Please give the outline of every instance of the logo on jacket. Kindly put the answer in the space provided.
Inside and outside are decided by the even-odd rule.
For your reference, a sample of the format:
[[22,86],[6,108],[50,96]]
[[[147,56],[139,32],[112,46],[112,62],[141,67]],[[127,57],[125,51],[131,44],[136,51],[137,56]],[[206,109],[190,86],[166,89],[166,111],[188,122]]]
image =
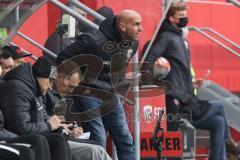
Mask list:
[[129,61],[133,53],[133,49],[129,49],[127,52],[127,61]]
[[146,122],[149,123],[151,122],[153,117],[152,106],[148,105],[143,107],[144,117]]
[[43,104],[41,103],[42,101],[43,100],[39,97],[38,96],[35,100],[37,109],[38,111],[43,110]]

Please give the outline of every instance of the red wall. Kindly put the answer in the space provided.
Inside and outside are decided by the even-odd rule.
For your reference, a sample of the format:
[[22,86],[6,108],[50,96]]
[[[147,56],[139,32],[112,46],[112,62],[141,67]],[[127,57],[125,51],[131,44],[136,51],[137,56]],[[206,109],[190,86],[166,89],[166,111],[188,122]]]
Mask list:
[[[191,30],[189,38],[192,56],[192,63],[197,73],[197,77],[203,77],[208,68],[212,71],[209,79],[213,80],[225,87],[233,91],[240,92],[240,60],[233,55],[229,54],[229,52],[195,32]],[[189,3],[189,10],[190,26],[205,27],[210,27],[221,33],[230,39],[240,44],[240,40],[239,38],[240,32],[239,28],[240,24],[238,20],[240,16],[240,10],[236,7],[227,3],[218,3],[214,2],[213,4],[204,1],[190,2]],[[96,9],[104,5],[109,6],[117,13],[123,9],[133,9],[137,11],[142,15],[144,32],[142,32],[140,42],[140,48],[148,40],[151,38],[155,28],[161,17],[161,1],[157,0],[120,0],[116,1],[108,0],[80,0],[93,9]],[[34,39],[41,44],[43,45],[48,35],[49,35],[55,30],[55,26],[59,18],[60,10],[52,4],[49,3],[41,8],[28,19],[21,29],[23,33]],[[18,37],[13,40],[18,42],[16,44],[22,44],[23,48],[33,52],[37,55],[41,55],[41,51],[35,47],[24,41],[20,41]],[[66,0],[61,1],[66,2]]]
[[141,14],[142,18],[143,22],[142,20],[143,31],[140,36],[140,48],[141,46],[141,49],[145,42],[151,38],[154,32],[158,22],[160,21],[162,10],[162,2],[159,0],[125,0],[117,1],[113,3],[112,0],[97,0],[98,8],[104,5],[109,6],[117,13],[123,9],[131,9],[135,10]]
[[[194,31],[190,31],[190,40],[192,56],[192,61],[193,65],[197,72],[198,77],[203,77],[205,74],[207,69],[210,69],[211,71],[210,79],[233,91],[240,92],[240,59],[233,55],[229,52]],[[200,27],[209,27],[217,31],[233,41],[240,44],[240,38],[239,40],[240,30],[239,31],[240,22],[236,19],[239,19],[240,15],[240,9],[232,5],[213,4],[199,3],[189,3],[190,25]],[[233,47],[237,51],[240,53],[240,51]]]
[[[48,22],[48,10],[47,5],[45,5],[40,8],[33,14],[29,17],[27,21],[23,24],[19,31],[37,42],[41,44],[43,44],[44,43],[46,38],[48,35],[48,30],[47,26]],[[12,41],[24,49],[38,56],[41,55],[42,51],[17,35],[16,34]]]

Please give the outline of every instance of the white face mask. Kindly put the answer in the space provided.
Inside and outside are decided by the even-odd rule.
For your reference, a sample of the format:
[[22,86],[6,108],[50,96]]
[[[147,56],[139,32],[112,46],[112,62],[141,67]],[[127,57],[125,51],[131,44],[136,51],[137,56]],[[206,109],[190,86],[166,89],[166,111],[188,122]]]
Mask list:
[[183,29],[182,27],[182,37],[185,41],[186,40],[188,39],[189,31],[188,27],[184,27]]

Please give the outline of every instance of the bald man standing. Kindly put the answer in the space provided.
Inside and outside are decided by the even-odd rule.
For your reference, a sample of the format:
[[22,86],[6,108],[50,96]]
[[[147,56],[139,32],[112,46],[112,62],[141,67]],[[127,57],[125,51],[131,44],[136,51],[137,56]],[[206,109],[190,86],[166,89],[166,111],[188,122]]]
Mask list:
[[[77,58],[78,55],[95,55],[89,61],[85,59],[85,64],[89,64],[86,72],[92,73],[96,74],[98,80],[90,81],[91,77],[84,77],[83,82],[79,85],[110,92],[117,96],[117,101],[114,102],[114,108],[109,107],[109,113],[103,115],[103,104],[104,104],[103,99],[94,97],[94,91],[92,91],[93,96],[87,96],[83,95],[79,96],[74,96],[75,103],[72,109],[75,112],[83,112],[99,108],[100,114],[89,114],[89,121],[85,123],[84,129],[91,132],[90,139],[97,141],[104,147],[106,147],[106,139],[105,128],[108,130],[116,146],[118,158],[120,160],[131,160],[135,159],[135,154],[132,136],[130,134],[127,123],[122,103],[121,102],[119,94],[122,90],[124,93],[124,86],[125,72],[129,61],[136,52],[138,48],[139,33],[143,31],[141,24],[141,16],[136,12],[132,10],[122,10],[118,15],[109,19],[105,19],[101,24],[98,32],[97,30],[84,33],[77,38],[77,41],[68,47],[59,54],[57,59],[57,63],[60,64],[64,61],[72,57]],[[95,66],[94,64],[98,64],[99,60],[103,63],[99,66]],[[100,73],[95,71],[100,68]]]

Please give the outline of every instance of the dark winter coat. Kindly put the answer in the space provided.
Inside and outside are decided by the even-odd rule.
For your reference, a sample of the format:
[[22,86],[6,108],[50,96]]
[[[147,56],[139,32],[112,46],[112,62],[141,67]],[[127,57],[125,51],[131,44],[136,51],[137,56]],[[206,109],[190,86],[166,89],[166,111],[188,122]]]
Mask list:
[[33,75],[32,70],[30,63],[26,63],[18,66],[7,73],[4,78],[6,81],[4,85],[1,89],[1,93],[0,100],[1,108],[4,115],[5,125],[6,129],[19,135],[23,135],[31,133],[43,133],[50,132],[51,128],[50,124],[46,121],[48,117],[47,116],[46,112],[43,107],[42,102],[41,94],[38,82]]
[[0,110],[0,141],[3,140],[5,140],[18,137],[17,135],[9,131],[4,128],[4,120],[2,112]]
[[169,21],[165,20],[157,37],[146,59],[147,62],[154,62],[160,57],[165,57],[169,62],[171,66],[171,70],[169,74],[166,79],[168,81],[172,83],[174,87],[172,92],[170,92],[167,96],[178,99],[180,102],[182,107],[182,111],[187,112],[193,112],[193,118],[197,119],[199,117],[205,113],[209,109],[207,102],[203,101],[200,101],[194,96],[193,89],[191,70],[190,63],[190,55],[189,51],[186,47],[182,38],[182,31],[176,27],[172,25]]
[[[12,138],[16,138],[17,136],[17,135],[11,132],[10,132],[4,128],[4,118],[1,110],[0,111],[0,141],[3,140],[11,139]],[[2,87],[3,86],[5,81],[2,79],[0,79],[0,91]],[[0,103],[0,108],[1,108],[1,104]]]
[[[64,50],[58,55],[57,60],[58,64],[65,60],[73,57],[79,55],[86,55],[88,54],[96,56],[98,60],[101,59],[103,67],[98,78],[99,81],[91,85],[97,88],[105,89],[109,89],[111,81],[115,84],[124,79],[126,67],[129,60],[136,52],[138,48],[138,41],[123,41],[119,32],[116,27],[116,17],[113,17],[102,22],[100,26],[99,31],[96,30],[84,33],[77,38],[76,42],[71,45]],[[88,69],[93,69],[88,72],[95,72],[99,67],[101,70],[101,66],[93,66],[93,62]]]

